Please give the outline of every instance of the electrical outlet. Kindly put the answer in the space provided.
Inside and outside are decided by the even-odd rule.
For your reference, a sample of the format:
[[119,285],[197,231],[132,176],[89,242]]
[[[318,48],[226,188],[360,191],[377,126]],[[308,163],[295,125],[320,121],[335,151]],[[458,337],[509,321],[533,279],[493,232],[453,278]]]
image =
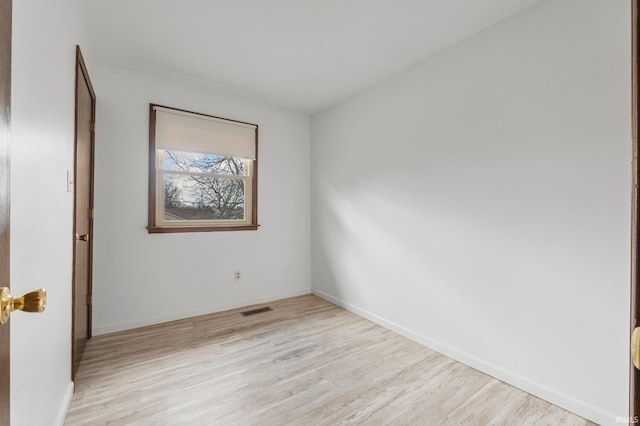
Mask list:
[[241,272],[240,270],[236,270],[234,273],[234,277],[235,281],[240,281],[241,279]]

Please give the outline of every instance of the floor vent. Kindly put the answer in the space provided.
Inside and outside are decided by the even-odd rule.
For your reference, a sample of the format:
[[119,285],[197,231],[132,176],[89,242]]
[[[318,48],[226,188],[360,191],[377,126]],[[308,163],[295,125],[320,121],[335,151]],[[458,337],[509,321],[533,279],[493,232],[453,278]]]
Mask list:
[[252,310],[242,312],[241,314],[246,317],[247,316],[258,314],[270,311],[272,311],[272,308],[271,308],[267,306],[267,307],[260,308]]

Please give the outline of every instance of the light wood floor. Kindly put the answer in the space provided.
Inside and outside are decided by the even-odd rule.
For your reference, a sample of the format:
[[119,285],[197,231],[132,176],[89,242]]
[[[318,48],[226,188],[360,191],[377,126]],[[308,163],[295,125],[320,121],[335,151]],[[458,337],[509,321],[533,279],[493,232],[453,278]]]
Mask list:
[[240,316],[241,309],[96,337],[89,342],[78,372],[75,391],[65,425],[340,425],[357,424],[382,425],[593,425],[590,422],[435,352],[314,296],[310,295],[270,303],[273,311],[246,317]]

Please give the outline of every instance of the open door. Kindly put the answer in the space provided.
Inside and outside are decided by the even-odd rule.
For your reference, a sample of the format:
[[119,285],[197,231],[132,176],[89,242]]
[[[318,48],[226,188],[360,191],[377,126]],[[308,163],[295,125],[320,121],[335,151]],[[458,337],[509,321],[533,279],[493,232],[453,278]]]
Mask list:
[[[11,66],[12,0],[0,0],[0,287],[9,287],[9,168],[9,153],[8,149],[10,129],[10,106]],[[8,426],[10,421],[10,323],[0,325],[0,426]]]
[[44,289],[37,290],[16,298],[11,296],[9,287],[10,279],[10,169],[9,142],[10,137],[11,63],[12,7],[12,0],[0,0],[0,426],[10,426],[10,315],[15,309],[30,312],[43,312],[46,305],[46,293]]
[[92,271],[93,211],[94,134],[95,112],[96,97],[79,46],[76,49],[76,78],[75,153],[74,194],[74,244],[72,302],[72,379],[73,381],[87,341],[91,337]]
[[640,223],[639,160],[640,142],[639,138],[640,100],[640,43],[640,26],[639,18],[640,0],[632,0],[632,128],[632,237],[631,304],[631,320],[632,340],[631,344],[632,362],[630,369],[630,417],[640,416],[640,369],[640,313],[640,259],[638,251],[640,244]]

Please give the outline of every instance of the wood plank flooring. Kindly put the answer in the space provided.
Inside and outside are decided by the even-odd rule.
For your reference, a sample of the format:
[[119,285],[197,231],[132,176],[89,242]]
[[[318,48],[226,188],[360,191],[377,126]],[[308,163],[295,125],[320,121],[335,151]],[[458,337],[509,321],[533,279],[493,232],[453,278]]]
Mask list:
[[271,302],[272,311],[245,317],[239,312],[261,306],[250,307],[96,337],[89,341],[77,374],[76,389],[64,425],[385,425],[593,425],[588,421],[435,352],[312,295]]

